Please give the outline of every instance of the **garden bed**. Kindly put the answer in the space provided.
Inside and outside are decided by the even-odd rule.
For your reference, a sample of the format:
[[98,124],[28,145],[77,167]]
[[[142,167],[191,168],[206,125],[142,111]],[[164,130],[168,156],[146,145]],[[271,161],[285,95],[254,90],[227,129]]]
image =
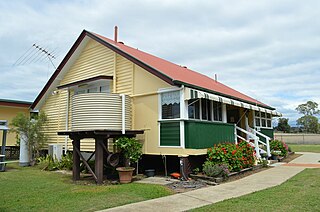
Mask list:
[[[201,173],[197,174],[190,174],[190,177],[195,180],[199,180],[209,181],[213,182],[217,184],[224,182],[222,181],[227,181],[232,177],[240,175],[242,176],[243,175],[247,176],[251,174],[254,173],[258,170],[262,168],[262,165],[258,164],[257,166],[252,167],[243,169],[237,172],[232,172],[228,174],[227,178],[215,177],[213,177],[207,176]],[[248,172],[251,173],[249,174],[244,174]]]

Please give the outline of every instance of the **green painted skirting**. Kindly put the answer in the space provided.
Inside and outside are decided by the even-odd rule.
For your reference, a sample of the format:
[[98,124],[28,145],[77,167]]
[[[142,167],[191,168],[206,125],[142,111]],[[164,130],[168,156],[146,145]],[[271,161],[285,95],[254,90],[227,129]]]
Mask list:
[[226,142],[235,142],[234,131],[234,125],[225,123],[213,122],[215,123],[209,122],[193,121],[187,120],[189,121],[185,121],[185,147],[193,149],[200,149],[209,148],[216,144]]
[[180,122],[178,121],[176,122],[161,122],[160,125],[160,146],[180,146]]
[[[274,138],[274,130],[272,129],[267,129],[261,128],[260,131],[261,133],[269,137],[273,140]],[[265,138],[264,138],[261,136],[259,136],[260,140],[264,142],[266,142]]]

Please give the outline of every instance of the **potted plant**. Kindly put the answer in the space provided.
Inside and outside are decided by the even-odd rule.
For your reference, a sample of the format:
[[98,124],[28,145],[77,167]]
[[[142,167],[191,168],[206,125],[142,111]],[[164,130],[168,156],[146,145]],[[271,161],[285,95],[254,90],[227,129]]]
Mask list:
[[130,183],[132,180],[132,174],[135,169],[136,168],[130,167],[131,163],[136,163],[141,158],[142,154],[142,144],[136,139],[134,138],[122,137],[118,139],[117,139],[115,143],[115,146],[120,149],[121,153],[123,153],[125,160],[125,166],[123,167],[119,167],[116,169],[119,173],[120,183]]
[[273,150],[271,151],[272,159],[273,160],[278,160],[279,156],[281,155],[281,151],[277,150]]

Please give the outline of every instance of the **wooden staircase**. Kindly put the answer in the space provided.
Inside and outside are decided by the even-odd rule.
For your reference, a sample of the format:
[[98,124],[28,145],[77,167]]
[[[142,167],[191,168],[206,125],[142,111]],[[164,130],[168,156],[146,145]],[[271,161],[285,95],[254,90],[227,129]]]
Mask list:
[[[269,143],[270,143],[271,138],[256,130],[249,127],[249,129],[248,131],[239,127],[235,125],[235,143],[238,143],[238,139],[245,141],[251,145],[255,148],[256,156],[259,160],[261,158],[261,154],[260,153],[266,152],[268,158],[271,157],[270,147]],[[238,131],[243,133],[247,135],[248,139],[245,138],[238,134]],[[264,138],[265,140],[265,142],[261,141],[260,137]],[[262,148],[265,147],[266,151]]]

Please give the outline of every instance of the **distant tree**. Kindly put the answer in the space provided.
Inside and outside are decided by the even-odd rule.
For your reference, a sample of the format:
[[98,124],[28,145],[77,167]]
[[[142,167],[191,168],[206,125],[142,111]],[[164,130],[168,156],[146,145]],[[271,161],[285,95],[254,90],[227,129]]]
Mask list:
[[301,117],[297,120],[297,124],[301,126],[303,126],[303,128],[305,132],[314,133],[318,133],[319,131],[319,127],[318,118],[314,116],[310,115],[306,115]]
[[310,101],[306,101],[308,102],[304,104],[300,104],[296,109],[298,112],[306,116],[309,115],[311,115],[312,116],[320,113],[320,110],[318,108],[318,104],[316,102]]
[[289,124],[288,123],[289,119],[287,118],[279,118],[278,121],[278,126],[276,128],[278,131],[282,131],[288,133],[291,131],[291,128]]
[[315,115],[319,114],[320,112],[318,108],[318,104],[317,103],[312,101],[308,101],[308,102],[304,104],[300,104],[296,109],[300,114],[302,114],[304,115],[297,120],[297,125],[299,125],[303,127],[304,131],[312,133],[318,133],[319,131],[319,124],[318,119]]

